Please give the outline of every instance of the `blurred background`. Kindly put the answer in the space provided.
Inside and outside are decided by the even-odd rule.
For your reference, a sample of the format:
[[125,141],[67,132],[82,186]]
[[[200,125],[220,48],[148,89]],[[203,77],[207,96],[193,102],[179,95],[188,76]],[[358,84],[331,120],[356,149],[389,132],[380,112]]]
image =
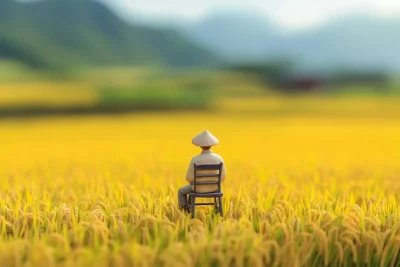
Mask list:
[[[376,112],[392,115],[397,108],[397,98],[400,92],[400,57],[397,52],[400,45],[400,2],[393,0],[380,1],[364,0],[306,0],[302,1],[248,0],[205,0],[201,1],[165,0],[132,1],[126,0],[32,0],[28,1],[0,0],[0,118],[52,115],[75,115],[184,110],[204,110],[249,113],[260,111],[268,115],[284,114],[285,112],[318,114],[322,112],[341,114]],[[380,105],[382,99],[387,100],[384,109]]]

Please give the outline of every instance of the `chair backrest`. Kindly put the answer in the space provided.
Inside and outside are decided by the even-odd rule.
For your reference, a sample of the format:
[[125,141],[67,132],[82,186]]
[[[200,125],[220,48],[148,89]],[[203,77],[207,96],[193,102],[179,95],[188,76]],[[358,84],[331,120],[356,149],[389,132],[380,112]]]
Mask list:
[[[220,164],[204,164],[200,165],[194,164],[194,192],[198,192],[196,190],[196,186],[207,185],[217,185],[218,189],[217,192],[221,192],[221,178],[223,163],[218,163]],[[206,180],[210,180],[210,178],[219,178],[217,179],[212,179],[212,181],[203,181]],[[198,173],[198,171],[202,171],[202,174]],[[218,170],[218,173],[214,172]],[[206,172],[209,171],[209,173]]]

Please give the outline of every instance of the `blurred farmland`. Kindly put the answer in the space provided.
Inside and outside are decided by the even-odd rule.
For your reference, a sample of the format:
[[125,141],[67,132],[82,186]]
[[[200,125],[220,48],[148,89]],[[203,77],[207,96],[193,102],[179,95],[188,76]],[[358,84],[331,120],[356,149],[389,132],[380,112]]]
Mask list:
[[[205,110],[216,112],[233,102],[239,110],[244,106],[251,110],[259,110],[264,114],[277,116],[288,113],[308,113],[361,114],[379,106],[383,101],[390,106],[378,112],[391,112],[399,94],[398,65],[395,57],[390,56],[399,40],[392,35],[398,24],[396,19],[367,18],[358,16],[333,20],[318,28],[294,33],[286,33],[266,19],[250,14],[215,14],[192,24],[179,19],[176,23],[166,23],[161,27],[124,19],[108,3],[89,0],[20,1],[6,0],[0,3],[0,117],[84,114],[97,114],[184,110]],[[335,110],[329,105],[340,101],[341,110]],[[246,105],[249,98],[256,99],[256,105]],[[382,43],[392,44],[383,48]]]
[[[351,14],[333,18],[308,29],[290,31],[271,21],[265,13],[258,13],[256,1],[242,1],[245,7],[252,6],[253,11],[228,11],[231,1],[219,12],[212,12],[197,19],[152,17],[128,12],[130,1],[60,0],[24,1],[0,0],[0,136],[2,152],[0,159],[0,266],[336,266],[398,266],[400,231],[399,140],[400,128],[400,63],[398,55],[400,22],[398,18]],[[178,188],[186,184],[184,177],[189,159],[200,151],[189,143],[193,135],[204,129],[212,131],[222,143],[214,149],[225,158],[228,176],[223,185],[225,216],[221,218],[208,209],[196,209],[195,219],[179,211],[176,196]],[[196,7],[195,1],[153,1],[147,0],[153,12],[197,9],[207,5],[206,0]],[[310,8],[298,11],[295,2],[276,1],[267,9],[295,10],[293,20],[309,16]],[[146,2],[140,0],[133,3],[137,7]],[[328,2],[323,7],[333,6],[337,2]],[[207,4],[219,5],[219,0]]]

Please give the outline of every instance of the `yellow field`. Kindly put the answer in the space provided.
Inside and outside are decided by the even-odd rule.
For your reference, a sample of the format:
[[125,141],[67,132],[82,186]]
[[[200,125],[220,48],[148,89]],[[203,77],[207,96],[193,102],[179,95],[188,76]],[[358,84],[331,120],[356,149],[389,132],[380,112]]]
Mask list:
[[1,108],[8,107],[40,106],[45,107],[67,107],[72,105],[79,106],[92,106],[96,103],[97,97],[92,86],[93,85],[73,82],[67,83],[47,82],[49,83],[37,82],[36,83],[31,82],[27,83],[16,84],[12,83],[0,83],[0,104]]
[[[7,120],[0,121],[1,154],[0,159],[0,266],[294,266],[373,266],[399,266],[400,228],[400,112],[392,99],[375,105],[364,99],[346,107],[343,102],[294,100],[267,100],[228,101],[220,103],[223,108],[215,112],[195,113],[161,113],[119,116],[54,118]],[[177,189],[186,183],[184,176],[190,160],[200,150],[191,144],[191,137],[207,128],[220,139],[221,143],[213,150],[225,158],[227,177],[223,185],[225,217],[221,219],[208,208],[198,208],[195,220],[177,210]],[[314,107],[312,112],[283,112],[297,103],[297,107]]]

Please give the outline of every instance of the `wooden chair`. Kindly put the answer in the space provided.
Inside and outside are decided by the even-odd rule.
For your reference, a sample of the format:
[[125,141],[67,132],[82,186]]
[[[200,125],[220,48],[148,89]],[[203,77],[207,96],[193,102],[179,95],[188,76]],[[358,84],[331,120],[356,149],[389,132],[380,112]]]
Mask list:
[[[193,192],[189,194],[189,199],[191,207],[191,217],[194,218],[195,214],[195,205],[214,205],[216,211],[219,211],[220,215],[223,216],[222,199],[223,193],[221,190],[221,178],[223,163],[218,164],[212,164],[198,165],[194,164],[194,177]],[[198,193],[195,187],[203,185],[217,185],[218,189],[217,191],[204,193]],[[196,203],[196,198],[213,198],[215,202],[203,203]],[[215,181],[201,181],[207,178],[214,178],[219,178]],[[198,171],[212,171],[209,173],[203,173],[199,174]],[[217,174],[212,172],[218,170]],[[218,203],[216,202],[218,198]]]

